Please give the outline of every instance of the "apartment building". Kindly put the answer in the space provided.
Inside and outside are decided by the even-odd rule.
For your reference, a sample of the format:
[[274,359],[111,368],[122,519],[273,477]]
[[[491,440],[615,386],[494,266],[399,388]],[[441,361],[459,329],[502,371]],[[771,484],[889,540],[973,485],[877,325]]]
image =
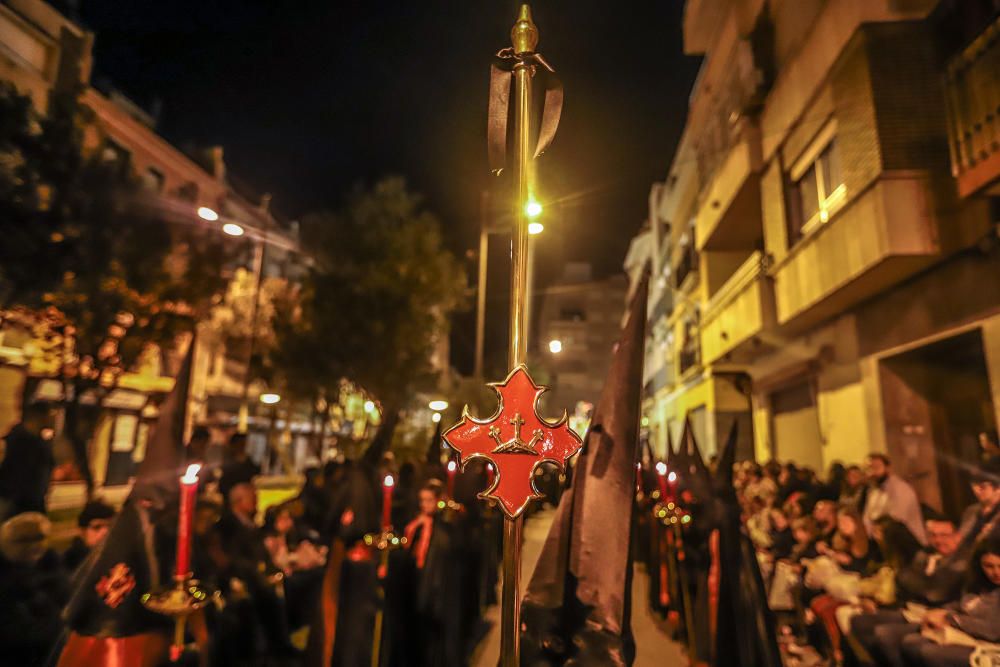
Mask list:
[[574,427],[585,423],[600,396],[613,356],[613,349],[620,335],[627,284],[624,276],[619,275],[594,280],[591,265],[579,262],[568,262],[559,278],[540,292],[540,306],[537,327],[539,346],[538,369],[548,377],[544,382],[553,388],[543,396],[545,413],[555,417],[565,408],[574,419]]
[[662,289],[651,308],[650,366],[646,405],[650,436],[662,449],[667,430],[676,435],[685,414],[712,448],[734,418],[740,420],[744,456],[793,461],[821,470],[836,461],[858,463],[870,452],[886,452],[929,505],[953,511],[965,501],[962,465],[977,460],[977,434],[1000,422],[1000,240],[995,199],[1000,172],[998,133],[997,7],[992,0],[947,1],[895,0],[691,0],[685,5],[684,50],[705,58],[689,102],[689,120],[665,181],[652,187],[646,248]]
[[[51,92],[83,86],[80,102],[92,112],[93,121],[84,130],[84,150],[130,169],[143,183],[143,205],[152,207],[160,217],[175,223],[211,226],[236,248],[236,262],[218,269],[250,289],[258,299],[261,284],[269,280],[294,280],[303,266],[294,225],[278,219],[269,209],[269,200],[239,188],[227,174],[221,146],[188,155],[157,135],[154,118],[116,90],[90,85],[94,36],[41,0],[6,0],[0,4],[0,79],[12,82],[44,114]],[[149,426],[155,421],[159,401],[170,391],[180,360],[176,350],[163,350],[123,376],[101,405],[93,440],[89,445],[91,470],[95,483],[112,486],[126,483],[143,454]],[[230,430],[235,429],[243,401],[251,343],[247,335],[212,335],[206,330],[198,339],[192,383],[191,421]],[[37,362],[30,333],[7,326],[0,332],[0,432],[5,433],[19,418],[21,399],[58,401],[63,399],[62,383]],[[271,424],[265,415],[250,434],[260,441]],[[250,385],[249,402],[254,405],[261,387]]]

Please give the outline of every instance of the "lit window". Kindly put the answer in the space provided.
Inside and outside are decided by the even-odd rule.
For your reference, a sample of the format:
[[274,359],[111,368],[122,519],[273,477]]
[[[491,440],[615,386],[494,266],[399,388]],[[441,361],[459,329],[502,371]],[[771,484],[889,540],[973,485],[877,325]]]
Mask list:
[[797,214],[797,231],[799,236],[806,234],[827,221],[835,210],[843,203],[845,191],[843,183],[839,154],[835,140],[831,140],[802,174],[794,184],[795,198],[798,209]]

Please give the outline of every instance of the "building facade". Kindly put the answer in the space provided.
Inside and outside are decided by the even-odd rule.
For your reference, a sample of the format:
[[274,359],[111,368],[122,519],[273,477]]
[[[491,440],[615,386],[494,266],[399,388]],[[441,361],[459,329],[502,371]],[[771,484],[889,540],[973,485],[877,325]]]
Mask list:
[[537,326],[538,354],[538,369],[548,377],[538,379],[553,388],[543,396],[542,414],[555,416],[566,408],[580,434],[586,429],[581,428],[599,399],[613,355],[613,349],[621,333],[621,322],[627,286],[625,277],[619,275],[600,280],[593,279],[590,264],[569,262],[561,277],[541,291]]
[[[218,269],[233,280],[226,298],[249,300],[261,305],[242,309],[257,314],[260,322],[266,319],[266,294],[300,277],[304,259],[299,249],[295,225],[278,219],[269,209],[269,198],[247,193],[227,177],[221,146],[192,154],[184,153],[157,134],[154,118],[117,91],[90,86],[93,36],[41,0],[7,0],[0,4],[0,79],[13,83],[19,92],[30,97],[39,113],[45,113],[52,91],[82,90],[79,100],[92,118],[84,130],[84,150],[103,159],[115,160],[131,171],[143,185],[142,204],[170,223],[210,225],[234,247],[235,261]],[[159,350],[145,357],[143,363],[124,374],[100,406],[94,435],[88,446],[91,471],[95,484],[113,486],[127,483],[144,452],[149,427],[155,420],[158,402],[171,390],[180,359],[177,350]],[[191,423],[213,426],[219,439],[237,428],[244,402],[255,408],[262,386],[246,382],[255,323],[243,324],[224,318],[200,323],[189,409]],[[21,403],[26,400],[63,401],[62,384],[56,377],[57,369],[44,367],[34,333],[7,322],[0,332],[0,434],[19,420]],[[276,423],[297,459],[305,448],[301,432],[311,429],[313,424],[285,416]],[[275,425],[266,413],[256,420],[250,415],[251,435],[259,451]],[[234,225],[238,235],[225,236],[223,225]]]
[[705,59],[689,102],[689,120],[665,182],[652,187],[648,229],[634,242],[632,264],[650,259],[661,288],[651,308],[646,410],[652,438],[662,449],[666,431],[676,434],[686,413],[713,449],[733,419],[740,420],[744,458],[791,460],[821,471],[834,462],[857,463],[871,452],[886,452],[928,505],[953,511],[965,501],[962,465],[978,460],[977,435],[1000,422],[1000,240],[995,197],[1000,169],[996,124],[1000,74],[995,68],[997,13],[992,0],[948,1],[694,0],[685,4],[684,49]]

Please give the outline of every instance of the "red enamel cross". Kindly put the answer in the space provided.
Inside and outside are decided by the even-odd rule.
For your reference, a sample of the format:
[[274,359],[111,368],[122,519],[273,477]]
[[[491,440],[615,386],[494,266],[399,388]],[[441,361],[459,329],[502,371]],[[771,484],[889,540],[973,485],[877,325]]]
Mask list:
[[486,458],[498,470],[493,485],[479,496],[498,500],[506,516],[513,519],[522,513],[531,499],[542,497],[533,486],[534,469],[543,461],[551,462],[564,471],[569,458],[579,451],[582,445],[580,437],[568,427],[566,412],[556,422],[550,422],[537,415],[537,399],[548,389],[535,384],[524,365],[518,365],[503,382],[488,384],[498,394],[499,408],[493,416],[483,421],[470,416],[467,405],[460,421],[442,435],[449,446],[456,451],[463,466],[474,457]]

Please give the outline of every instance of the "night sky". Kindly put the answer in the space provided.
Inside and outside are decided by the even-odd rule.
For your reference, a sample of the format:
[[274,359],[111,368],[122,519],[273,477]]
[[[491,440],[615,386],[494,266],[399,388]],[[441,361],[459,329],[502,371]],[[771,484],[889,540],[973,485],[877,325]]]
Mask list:
[[[349,186],[388,174],[402,174],[440,217],[456,254],[477,246],[479,192],[493,181],[487,167],[485,128],[490,55],[508,44],[518,4],[511,0],[340,1],[134,0],[81,0],[79,13],[83,24],[96,33],[95,79],[104,79],[147,109],[160,104],[159,132],[179,146],[223,144],[229,172],[257,191],[273,193],[275,210],[292,219],[314,209],[336,205]],[[619,272],[629,240],[644,219],[650,183],[665,176],[681,130],[698,61],[681,53],[682,0],[631,0],[627,4],[576,0],[539,0],[531,5],[541,34],[539,50],[557,70],[565,88],[564,114],[555,142],[539,163],[541,198],[566,203],[564,219],[549,226],[539,247],[542,283],[567,259],[591,261],[598,276]]]

